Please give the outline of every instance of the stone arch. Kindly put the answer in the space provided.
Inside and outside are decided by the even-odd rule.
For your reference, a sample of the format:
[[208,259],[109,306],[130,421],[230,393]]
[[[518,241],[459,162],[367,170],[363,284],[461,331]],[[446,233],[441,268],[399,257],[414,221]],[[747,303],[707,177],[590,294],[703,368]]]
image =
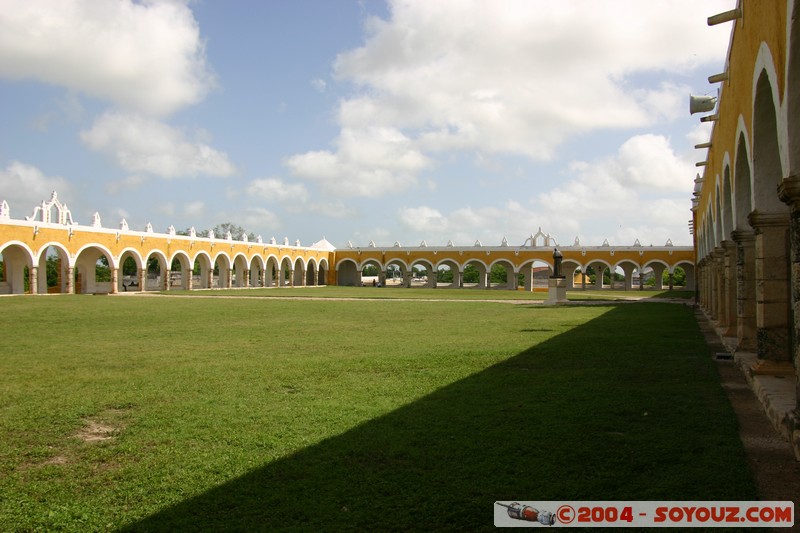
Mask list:
[[[753,208],[752,175],[752,162],[750,155],[749,136],[746,131],[741,126],[737,131],[737,140],[734,171],[734,207],[735,217],[734,226],[737,231],[750,231],[750,226],[748,220],[748,216],[752,212]],[[740,122],[743,122],[740,116]]]
[[[748,219],[755,232],[755,284],[757,340],[757,353],[759,358],[781,361],[791,361],[789,257],[789,207],[778,198],[777,189],[784,177],[781,149],[780,114],[774,70],[766,67],[757,71],[757,81],[754,89],[752,145],[754,210]],[[768,49],[762,44],[762,51]]]
[[293,263],[291,257],[285,255],[279,259],[276,282],[277,287],[291,286],[291,273],[293,269]]
[[525,291],[546,290],[549,277],[552,273],[552,266],[544,260],[538,259],[533,259],[523,263],[520,267],[519,271],[522,275],[522,285]]
[[304,286],[305,280],[305,276],[306,266],[305,261],[303,257],[298,257],[294,260],[293,267],[293,276],[291,282],[293,286]]
[[[721,224],[723,232],[723,240],[729,240],[734,227],[733,222],[733,195],[731,183],[731,170],[729,161],[726,161],[723,170],[721,212]],[[729,159],[727,152],[726,159]]]
[[[38,266],[38,273],[37,288],[39,294],[54,293],[66,293],[68,289],[67,284],[68,272],[70,265],[70,254],[66,247],[60,242],[53,241],[45,244],[39,249],[38,256],[35,261]],[[54,268],[56,276],[52,288],[49,284],[48,268]],[[50,257],[56,257],[52,265],[50,262]],[[49,249],[53,249],[54,253],[49,253]]]
[[273,254],[267,255],[265,270],[265,280],[264,287],[273,287],[279,284],[280,264],[278,257]]
[[158,249],[153,249],[147,255],[144,260],[144,282],[141,287],[141,291],[158,291],[164,289],[167,281],[165,276],[168,269],[167,257],[165,253]]
[[[595,282],[593,287],[595,290],[599,290],[603,289],[603,284],[604,273],[607,269],[610,272],[614,269],[609,262],[602,259],[596,259],[591,261],[586,265],[587,269],[591,268],[595,276]],[[612,284],[609,286],[613,286],[613,282]]]
[[[376,285],[383,280],[383,266],[379,260],[375,258],[367,258],[360,262],[358,266],[359,274],[359,285],[369,286],[370,285]],[[366,271],[370,274],[365,274]]]
[[8,241],[0,250],[0,256],[2,256],[3,272],[3,276],[0,280],[0,294],[24,294],[26,291],[26,278],[29,278],[33,264],[33,259],[34,255],[31,249],[24,243],[17,241]]
[[766,69],[761,71],[757,82],[753,108],[753,188],[754,210],[764,213],[787,212],[787,206],[780,201],[777,194],[777,188],[784,175],[780,152],[778,121],[779,110],[775,98],[775,90]]
[[327,284],[327,275],[329,268],[328,260],[323,258],[319,261],[317,275],[317,285],[323,286]]
[[683,269],[686,275],[684,289],[687,290],[695,290],[695,265],[690,261],[680,261],[671,266],[671,272],[674,272],[675,268],[680,267]]
[[188,254],[183,250],[177,250],[172,256],[169,261],[169,269],[170,275],[168,288],[175,286],[184,290],[192,289],[193,266]]
[[235,254],[232,260],[232,266],[231,287],[242,288],[248,286],[249,271],[248,260],[244,253],[240,252]]
[[140,291],[144,290],[144,269],[145,261],[138,250],[131,247],[123,249],[119,257],[118,284],[117,290],[122,292],[133,291]]
[[[639,270],[641,273],[641,268],[639,264],[629,259],[623,259],[615,264],[612,271],[616,271],[617,266],[623,270],[624,278],[624,290],[631,290],[633,286],[633,275],[634,271]],[[613,286],[613,279],[612,281],[612,288]]]
[[464,286],[468,288],[484,289],[488,287],[488,277],[489,267],[482,259],[470,259],[463,264],[464,280]]
[[249,271],[249,274],[247,282],[247,286],[252,287],[260,287],[265,286],[265,260],[260,254],[254,254],[250,259],[248,267]]
[[[429,288],[436,288],[436,274],[433,263],[429,260],[424,258],[419,258],[410,263],[409,273],[411,276],[411,281],[408,286],[413,287],[413,286]],[[419,267],[420,265],[424,266],[426,273],[424,277],[414,277],[414,267]]]
[[313,258],[309,258],[307,263],[306,270],[306,276],[304,284],[307,286],[313,286],[317,285],[317,271],[318,269],[316,260]]
[[411,273],[410,267],[407,262],[399,258],[392,258],[387,261],[385,265],[386,273],[386,286],[403,287],[410,287]]
[[[492,262],[489,267],[489,275],[487,279],[487,289],[501,289],[516,290],[518,286],[518,281],[513,263],[509,260],[504,258],[499,258]],[[505,272],[505,283],[501,280],[493,281],[492,279],[493,275],[500,274],[502,277],[502,274],[497,267],[502,267]]]
[[[564,259],[561,266],[561,273],[565,278],[566,286],[567,290],[575,288],[575,279],[576,275],[585,273],[582,266],[577,260]],[[580,281],[578,282],[581,283],[581,288],[583,288],[584,283]]]
[[653,270],[654,282],[653,288],[657,290],[663,290],[663,276],[665,271],[672,275],[672,270],[667,262],[659,259],[653,259],[642,265],[643,270],[649,268]]
[[[459,264],[453,258],[445,258],[436,263],[434,270],[437,274],[437,280],[441,271],[445,270],[449,271],[452,278],[450,281],[443,281],[442,284],[448,288],[459,288],[463,286],[462,277],[463,272],[462,272]],[[448,279],[448,274],[443,274],[444,278]]]
[[360,275],[360,270],[354,260],[347,258],[349,259],[344,259],[338,262],[336,266],[337,276],[337,284],[340,286],[360,286],[361,282]]
[[112,286],[113,278],[110,271],[107,279],[97,280],[97,264],[100,260],[104,256],[111,271],[115,268],[114,258],[110,251],[104,246],[100,244],[94,243],[82,247],[75,253],[75,292],[82,294],[103,294],[114,292],[115,287]]
[[213,264],[211,256],[206,251],[199,251],[195,256],[192,262],[193,270],[197,270],[199,274],[197,277],[193,276],[193,288],[211,289],[213,285]]
[[232,277],[232,265],[231,258],[223,251],[219,251],[214,257],[212,263],[212,269],[211,288],[230,288]]

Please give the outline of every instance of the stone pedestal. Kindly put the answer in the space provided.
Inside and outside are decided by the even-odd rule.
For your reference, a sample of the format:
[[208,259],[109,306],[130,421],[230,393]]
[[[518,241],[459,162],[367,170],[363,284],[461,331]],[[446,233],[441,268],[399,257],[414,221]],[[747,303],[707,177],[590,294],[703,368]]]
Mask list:
[[548,279],[548,298],[546,301],[547,304],[560,304],[567,303],[566,286],[566,279],[562,277],[556,278],[552,277]]

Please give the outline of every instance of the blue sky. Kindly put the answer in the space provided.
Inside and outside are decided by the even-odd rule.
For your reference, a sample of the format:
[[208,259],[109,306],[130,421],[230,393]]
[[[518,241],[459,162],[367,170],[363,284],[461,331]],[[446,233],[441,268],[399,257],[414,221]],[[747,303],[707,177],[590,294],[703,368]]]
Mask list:
[[709,127],[688,114],[688,94],[716,94],[706,78],[723,70],[731,26],[707,27],[706,17],[735,7],[733,0],[606,1],[580,0],[258,1],[0,0],[0,198],[9,202],[12,218],[23,218],[55,189],[79,222],[87,225],[98,211],[104,227],[116,228],[124,217],[132,229],[207,228],[230,221],[254,233],[309,245],[324,236],[336,246],[378,244],[472,245],[478,239],[485,245],[520,244],[540,227],[563,244],[634,244],[692,244],[688,230],[695,165],[705,154],[692,146],[708,139]]

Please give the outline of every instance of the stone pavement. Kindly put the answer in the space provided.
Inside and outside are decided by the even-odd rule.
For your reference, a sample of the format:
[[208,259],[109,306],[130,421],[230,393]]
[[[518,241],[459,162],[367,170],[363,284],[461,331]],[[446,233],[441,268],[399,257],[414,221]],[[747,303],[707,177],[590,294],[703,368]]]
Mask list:
[[[758,366],[757,354],[750,352],[736,351],[737,338],[733,337],[724,337],[721,330],[715,329],[712,321],[701,309],[696,309],[695,314],[707,343],[719,360],[731,359],[741,372],[751,390],[762,406],[765,414],[778,434],[793,448],[797,460],[800,461],[800,444],[797,440],[800,436],[800,426],[795,432],[796,382],[794,369],[791,363]],[[792,438],[796,439],[795,446],[792,446]]]

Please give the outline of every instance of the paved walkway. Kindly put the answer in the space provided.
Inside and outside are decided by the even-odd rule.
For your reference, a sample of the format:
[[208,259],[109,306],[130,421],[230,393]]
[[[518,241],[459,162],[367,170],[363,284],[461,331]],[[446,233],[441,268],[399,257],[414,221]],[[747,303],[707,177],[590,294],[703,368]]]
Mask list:
[[[722,337],[702,311],[697,310],[696,315],[710,352],[713,356],[723,356],[717,358],[721,383],[737,416],[739,424],[739,433],[758,492],[759,499],[763,501],[794,501],[796,524],[790,530],[800,530],[797,518],[800,510],[800,462],[796,457],[789,442],[784,421],[795,408],[795,376],[782,376],[753,375],[750,369],[756,358],[755,354],[734,351],[735,339]],[[774,528],[770,531],[787,531],[787,528]],[[733,355],[730,359],[723,358]]]

